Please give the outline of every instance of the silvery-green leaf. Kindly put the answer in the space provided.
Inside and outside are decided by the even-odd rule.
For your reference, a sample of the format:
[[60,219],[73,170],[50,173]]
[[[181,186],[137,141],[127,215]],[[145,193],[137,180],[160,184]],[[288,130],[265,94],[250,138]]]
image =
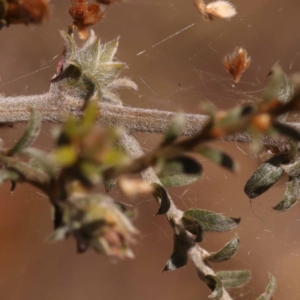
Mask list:
[[294,93],[294,90],[293,85],[290,79],[282,70],[282,69],[279,64],[275,64],[272,69],[268,75],[269,76],[264,93],[263,93],[262,97],[264,101],[268,101],[270,100],[277,99],[284,103],[288,102],[292,97]]
[[280,166],[283,168],[284,172],[288,174],[289,176],[296,177],[300,176],[300,159],[298,159],[294,162],[289,164],[283,165]]
[[264,193],[280,179],[284,172],[283,168],[280,165],[287,162],[286,156],[282,153],[271,158],[261,165],[254,173],[247,182],[245,186],[244,190],[247,196],[252,199]]
[[118,62],[112,62],[108,63],[102,63],[97,66],[93,74],[99,83],[102,89],[104,88],[112,82],[120,73],[126,66],[126,64]]
[[240,220],[239,218],[232,218],[221,215],[210,211],[204,210],[191,209],[184,212],[183,216],[183,220],[185,218],[191,221],[195,220],[195,222],[200,224],[203,231],[216,232],[222,232],[231,230],[237,226],[239,224]]
[[282,123],[278,122],[274,122],[273,124],[273,128],[281,134],[287,137],[299,142],[300,140],[300,132],[292,127]]
[[219,165],[230,170],[231,171],[235,171],[236,169],[236,165],[232,158],[222,151],[218,149],[211,148],[206,146],[203,146],[199,148],[199,153],[205,157],[209,159]]
[[208,261],[213,262],[221,262],[226,261],[232,258],[236,253],[238,249],[239,245],[239,240],[237,236],[236,236],[230,241],[220,250],[218,252],[210,253],[210,255],[207,259]]
[[22,154],[34,160],[37,165],[38,163],[40,169],[42,170],[50,176],[50,178],[54,178],[55,172],[55,168],[54,164],[49,155],[49,154],[39,149],[33,148],[28,148],[24,150],[23,149]]
[[180,136],[183,131],[185,124],[185,118],[183,113],[177,113],[171,121],[170,125],[169,125],[167,130],[164,136],[163,144],[166,145],[171,143],[179,136]]
[[66,32],[64,31],[60,31],[60,33],[63,38],[65,42],[66,55],[67,59],[72,60],[75,52],[76,46],[73,37]]
[[170,207],[171,203],[169,196],[166,190],[162,185],[154,183],[153,185],[155,189],[154,193],[154,196],[160,199],[160,207],[156,215],[159,215],[167,213]]
[[83,82],[85,87],[84,88],[86,92],[86,95],[84,100],[98,100],[101,98],[102,94],[102,92],[99,84],[95,77],[93,75],[86,73],[84,73],[82,77],[82,82]]
[[35,140],[39,134],[41,127],[41,118],[39,114],[35,109],[31,108],[30,110],[31,112],[29,121],[26,129],[23,135],[17,142],[14,147],[9,150],[7,154],[11,156],[19,152],[20,152],[31,145]]
[[257,298],[257,300],[271,300],[273,299],[273,295],[275,292],[277,285],[277,283],[275,277],[271,274],[269,272],[269,281],[266,289],[264,293]]
[[170,271],[175,270],[186,265],[188,260],[187,250],[185,248],[182,244],[179,238],[175,235],[174,236],[174,245],[173,252],[170,258],[167,262],[163,271]]
[[248,270],[239,270],[235,271],[220,271],[216,273],[216,275],[221,281],[225,289],[233,289],[240,288],[247,284],[251,278],[251,272]]
[[54,231],[50,236],[50,237],[46,239],[49,241],[59,241],[64,240],[67,236],[69,232],[69,228],[66,226],[62,227],[60,227],[54,230]]
[[124,88],[131,88],[135,90],[138,90],[138,87],[135,82],[128,78],[124,77],[123,78],[119,78],[114,80],[109,84],[107,88],[109,89]]
[[10,170],[5,169],[1,169],[0,172],[0,184],[4,183],[6,181],[15,181],[19,179],[19,176],[17,172]]
[[107,90],[102,90],[102,94],[101,101],[102,101],[117,105],[121,105],[123,104],[121,99],[116,93],[110,92]]
[[105,63],[111,61],[113,58],[117,50],[119,42],[119,37],[117,37],[117,38],[111,41],[104,45],[103,49],[102,50],[101,54],[99,58],[99,62],[101,63]]
[[294,177],[290,177],[287,186],[287,188],[284,195],[283,199],[279,204],[272,208],[275,210],[280,211],[286,211],[290,209],[296,204],[299,199],[300,195],[300,184],[299,179]]
[[202,177],[203,171],[202,165],[192,158],[187,156],[178,156],[171,160],[167,160],[164,164],[163,168],[161,172],[159,172],[158,176],[165,187],[176,187],[188,185],[193,183]]
[[63,74],[64,77],[69,79],[77,81],[80,77],[82,74],[82,70],[81,66],[78,61],[74,60],[68,60],[67,63],[66,67]]
[[116,185],[116,180],[114,179],[108,179],[110,180],[105,180],[104,183],[105,188],[106,192],[110,192]]
[[213,293],[208,297],[211,298],[219,299],[222,297],[223,293],[223,286],[221,281],[217,276],[211,275],[206,275],[205,278],[207,282],[208,287],[212,290],[213,290]]
[[203,230],[200,223],[196,219],[187,217],[183,217],[182,219],[182,223],[185,229],[196,236],[194,242],[202,242],[203,238]]

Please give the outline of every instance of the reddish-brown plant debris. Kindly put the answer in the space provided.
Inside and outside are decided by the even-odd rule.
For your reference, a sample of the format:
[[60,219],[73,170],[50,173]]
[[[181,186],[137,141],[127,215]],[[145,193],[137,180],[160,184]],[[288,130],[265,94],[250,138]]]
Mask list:
[[250,56],[249,58],[247,52],[247,51],[241,47],[237,47],[232,53],[226,55],[223,60],[223,63],[226,69],[231,75],[233,79],[236,83],[240,81],[242,73],[248,68],[251,62]]
[[97,2],[102,4],[107,5],[114,3],[112,2],[122,1],[120,0],[96,0]]
[[105,15],[104,11],[104,7],[99,4],[88,4],[87,5],[86,0],[72,0],[72,4],[69,10],[69,13],[73,19],[73,27],[77,28],[77,29],[79,33],[79,37],[82,39],[86,39],[87,37],[87,27],[94,25],[103,19],[104,15]]
[[2,16],[2,24],[7,25],[14,24],[18,24],[22,23],[27,25],[31,23],[36,24],[42,23],[46,22],[49,18],[49,9],[48,0],[7,0],[5,6],[4,16]]
[[203,0],[195,0],[195,4],[198,10],[205,20],[210,21],[208,20],[213,20],[214,17],[229,19],[235,15],[236,11],[233,5],[227,1],[221,0],[209,3],[207,6]]

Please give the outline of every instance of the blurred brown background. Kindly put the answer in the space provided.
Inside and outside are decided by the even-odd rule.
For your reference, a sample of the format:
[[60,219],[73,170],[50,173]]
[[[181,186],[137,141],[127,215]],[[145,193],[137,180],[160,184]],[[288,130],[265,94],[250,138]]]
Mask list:
[[[262,90],[268,71],[278,60],[288,74],[300,71],[300,17],[300,4],[298,0],[232,1],[239,13],[231,21],[217,20],[206,24],[195,8],[192,0],[125,0],[108,8],[106,17],[95,29],[102,41],[106,42],[120,35],[120,47],[117,57],[129,65],[126,75],[132,78],[139,86],[139,92],[125,91],[121,94],[126,105],[198,113],[200,101],[210,101],[220,108],[228,108],[244,101],[252,100]],[[164,217],[152,217],[158,208],[151,196],[128,202],[138,208],[140,215],[135,224],[141,233],[134,248],[136,260],[112,261],[91,251],[83,255],[76,255],[73,239],[56,244],[45,242],[52,229],[49,203],[38,191],[28,185],[20,185],[12,196],[8,197],[9,185],[1,186],[0,214],[0,299],[11,300],[110,300],[137,299],[149,300],[206,299],[211,291],[198,279],[192,264],[177,271],[162,274],[162,270],[172,251],[172,233]],[[278,283],[275,299],[299,300],[300,256],[300,224],[299,203],[288,213],[277,213],[270,208],[281,200],[285,185],[286,177],[263,196],[253,201],[252,206],[242,191],[245,183],[260,162],[250,155],[247,146],[218,142],[218,146],[230,153],[240,163],[240,173],[233,175],[203,160],[205,174],[201,181],[187,188],[174,189],[170,191],[176,202],[181,208],[199,208],[208,209],[234,217],[242,217],[241,225],[235,230],[241,239],[241,246],[237,255],[229,263],[213,264],[214,270],[235,269],[252,269],[253,275],[251,282],[244,288],[232,293],[235,299],[255,299],[266,287],[268,270],[276,276]],[[67,12],[70,0],[51,0],[52,16],[50,23],[42,27],[13,26],[1,31],[0,66],[0,93],[10,95],[41,93],[46,92],[63,46],[58,30],[66,29],[71,20]],[[222,57],[237,46],[245,46],[252,59],[252,63],[239,84],[234,85],[221,63]],[[235,232],[220,234],[206,234],[203,247],[214,252],[232,238]],[[19,124],[12,129],[2,128],[0,133],[7,146],[13,143],[24,129],[25,124]],[[41,136],[35,146],[50,150],[52,124],[45,124]],[[159,140],[160,136],[138,135],[145,149],[150,149]],[[119,201],[125,201],[117,190],[111,195]]]

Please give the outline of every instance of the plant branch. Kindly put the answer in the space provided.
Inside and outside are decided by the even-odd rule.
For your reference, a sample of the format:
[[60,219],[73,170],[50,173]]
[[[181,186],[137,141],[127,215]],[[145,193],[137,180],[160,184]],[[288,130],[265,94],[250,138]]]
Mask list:
[[[175,234],[180,232],[180,238],[185,246],[188,254],[190,258],[193,262],[196,268],[198,275],[201,280],[205,281],[205,276],[210,275],[215,275],[215,273],[206,262],[204,258],[209,256],[209,253],[194,242],[194,237],[188,232],[184,228],[181,221],[183,211],[177,208],[175,204],[170,195],[169,197],[171,204],[170,208],[166,214],[165,214],[169,222],[175,233]],[[118,142],[123,146],[125,150],[132,158],[136,159],[145,155],[139,143],[134,136],[133,136],[125,132]],[[156,183],[162,185],[162,184],[152,168],[148,168],[141,172],[142,178],[149,183]],[[219,300],[232,300],[231,296],[227,292],[223,287],[223,295]],[[161,200],[159,197],[155,197],[159,205],[161,205]]]
[[[28,121],[30,116],[29,107],[33,107],[40,112],[43,121],[58,122],[64,121],[65,117],[70,114],[77,116],[82,115],[83,100],[69,97],[64,95],[55,88],[51,88],[50,92],[40,95],[9,97],[0,97],[0,123]],[[165,133],[171,121],[177,113],[151,109],[146,109],[112,105],[105,103],[101,103],[99,119],[98,124],[106,127],[119,126],[124,128],[130,133],[139,132],[163,134]],[[182,134],[186,136],[193,136],[201,130],[208,120],[208,116],[197,114],[185,114],[185,127]],[[263,143],[266,148],[271,149],[277,149],[279,153],[288,147],[287,141],[283,138],[263,138]],[[251,142],[251,137],[249,133],[248,132],[238,133],[225,137],[223,141],[247,143]],[[300,123],[296,122],[287,122],[286,124],[300,131]]]

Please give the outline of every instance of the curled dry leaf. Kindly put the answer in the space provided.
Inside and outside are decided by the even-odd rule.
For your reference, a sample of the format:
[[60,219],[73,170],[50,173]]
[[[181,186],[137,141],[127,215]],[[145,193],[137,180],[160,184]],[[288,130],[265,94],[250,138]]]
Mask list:
[[82,39],[86,39],[88,34],[87,33],[87,27],[94,25],[100,21],[104,16],[105,15],[104,10],[104,6],[100,6],[99,4],[88,4],[87,5],[86,0],[72,0],[72,4],[69,10],[69,13],[73,19],[73,23],[72,25],[73,27],[78,29],[79,33],[79,37]]
[[125,196],[130,197],[134,197],[138,195],[138,194],[151,193],[154,191],[154,187],[150,184],[143,180],[139,179],[140,180],[130,179],[125,177],[121,177],[118,181],[120,187]]
[[205,4],[203,0],[195,0],[195,4],[198,10],[205,20],[210,21],[208,20],[213,20],[214,16],[215,17],[226,19],[229,19],[233,17],[237,13],[234,7],[230,2],[221,0],[212,2],[207,5]]
[[238,47],[231,53],[226,55],[223,60],[223,63],[226,69],[231,75],[234,81],[237,83],[240,81],[242,73],[248,68],[251,62],[250,56],[249,58],[247,52],[244,48],[240,47]]

